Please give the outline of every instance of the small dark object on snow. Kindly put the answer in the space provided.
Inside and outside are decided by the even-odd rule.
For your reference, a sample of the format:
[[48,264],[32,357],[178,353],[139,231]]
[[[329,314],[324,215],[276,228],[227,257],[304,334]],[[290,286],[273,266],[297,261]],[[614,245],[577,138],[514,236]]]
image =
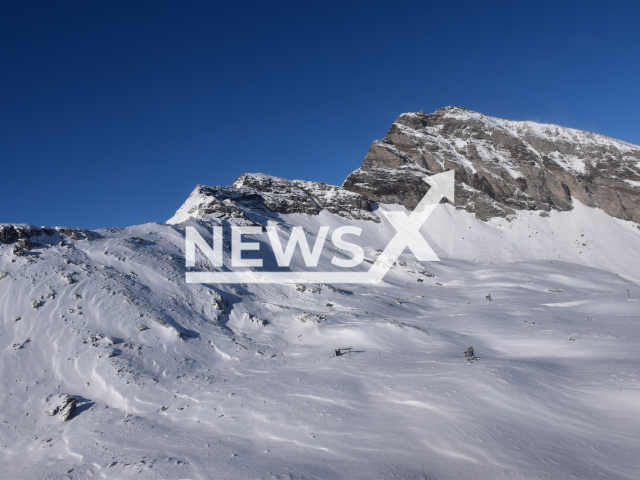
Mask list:
[[61,403],[52,410],[44,413],[50,416],[54,416],[59,413],[64,421],[68,421],[71,417],[76,409],[77,403],[77,399],[73,397],[67,396]]
[[50,411],[46,411],[45,413],[49,416],[55,416],[59,411],[59,406],[56,406],[55,408]]
[[466,360],[470,363],[474,360],[476,359],[474,355],[474,351],[473,347],[470,346],[467,351],[464,352]]
[[64,421],[68,421],[71,417],[75,410],[77,405],[77,400],[72,397],[67,397],[61,405],[60,410],[60,415]]
[[351,353],[353,349],[354,348],[350,346],[348,347],[343,347],[335,350],[335,356],[341,356],[345,354],[347,352],[349,352],[349,356],[351,356]]
[[486,301],[488,302],[492,301],[491,294],[488,294],[486,297]]

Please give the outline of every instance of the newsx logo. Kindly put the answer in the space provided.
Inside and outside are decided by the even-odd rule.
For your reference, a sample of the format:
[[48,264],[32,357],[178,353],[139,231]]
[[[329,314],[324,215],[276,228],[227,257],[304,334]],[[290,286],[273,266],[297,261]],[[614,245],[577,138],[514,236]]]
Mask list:
[[[328,225],[320,227],[313,249],[310,249],[306,236],[302,227],[294,227],[284,250],[276,226],[269,226],[266,230],[275,257],[279,267],[288,267],[292,259],[296,246],[299,245],[306,267],[316,267],[323,249],[329,229]],[[223,229],[220,225],[213,228],[213,247],[210,247],[194,227],[186,227],[186,266],[195,266],[196,245],[208,259],[212,265],[219,267],[223,265]],[[262,258],[242,259],[242,252],[259,250],[260,242],[244,242],[241,235],[255,235],[263,233],[262,227],[249,227],[231,226],[231,267],[263,267],[263,262]],[[341,226],[334,231],[331,238],[332,243],[338,248],[353,254],[353,259],[344,259],[333,256],[331,263],[337,266],[345,268],[354,267],[360,264],[364,257],[364,250],[359,245],[344,241],[341,236],[348,234],[360,235],[363,229],[353,226]]]
[[[419,261],[439,261],[438,257],[419,231],[443,197],[454,203],[454,170],[445,172],[422,179],[432,187],[408,216],[404,211],[382,212],[395,229],[396,234],[368,271],[297,272],[237,271],[213,272],[186,272],[187,283],[373,283],[381,280],[407,246]],[[289,267],[296,247],[300,248],[306,267],[317,267],[329,230],[328,226],[320,227],[315,243],[311,249],[302,227],[294,227],[284,248],[276,227],[270,225],[266,230],[278,267]],[[216,225],[213,229],[212,247],[207,243],[194,227],[186,227],[185,241],[186,267],[195,267],[196,245],[214,267],[223,267],[223,228]],[[262,233],[262,227],[247,227],[231,226],[231,267],[263,267],[263,260],[259,258],[242,258],[242,251],[259,251],[260,243],[243,241],[242,235],[257,235]],[[365,257],[362,246],[343,240],[344,235],[360,235],[363,229],[353,226],[341,226],[332,233],[331,240],[336,247],[353,255],[349,260],[333,256],[331,263],[339,268],[352,268],[358,266]]]

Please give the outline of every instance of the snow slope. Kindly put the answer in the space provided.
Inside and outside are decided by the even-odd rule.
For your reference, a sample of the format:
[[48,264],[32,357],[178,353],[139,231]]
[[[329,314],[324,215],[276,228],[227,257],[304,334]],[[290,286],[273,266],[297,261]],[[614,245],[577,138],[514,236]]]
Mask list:
[[[422,230],[442,262],[417,262],[408,250],[379,285],[187,285],[184,280],[184,227],[191,224],[206,236],[212,224],[186,216],[179,225],[151,224],[94,232],[95,238],[75,240],[59,233],[41,237],[39,246],[16,257],[10,245],[0,245],[0,462],[5,478],[249,478],[635,478],[640,468],[640,366],[638,333],[640,317],[640,229],[577,202],[572,212],[518,212],[512,223],[500,218],[485,223],[449,205],[439,205]],[[380,212],[398,205],[375,205],[380,222],[349,220],[322,210],[317,216],[256,212],[249,220],[264,225],[301,226],[313,234],[321,226],[358,225],[367,260],[372,261],[395,233]],[[61,393],[79,398],[79,408],[68,423],[44,413],[59,402]],[[337,250],[328,244],[317,270],[337,270],[329,261]],[[463,352],[472,345],[479,360],[467,364]],[[353,353],[336,357],[334,350],[351,346]],[[297,251],[291,269],[304,269]],[[201,258],[194,270],[211,269]]]

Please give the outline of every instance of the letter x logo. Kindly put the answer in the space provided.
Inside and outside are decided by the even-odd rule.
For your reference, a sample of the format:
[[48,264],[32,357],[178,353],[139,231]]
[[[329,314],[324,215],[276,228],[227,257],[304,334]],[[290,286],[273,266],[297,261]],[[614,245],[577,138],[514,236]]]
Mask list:
[[442,198],[446,198],[453,203],[454,199],[454,170],[446,172],[422,179],[432,187],[409,215],[401,211],[383,213],[396,230],[396,234],[371,268],[367,273],[371,281],[382,279],[407,246],[419,261],[439,261],[438,257],[419,231]]

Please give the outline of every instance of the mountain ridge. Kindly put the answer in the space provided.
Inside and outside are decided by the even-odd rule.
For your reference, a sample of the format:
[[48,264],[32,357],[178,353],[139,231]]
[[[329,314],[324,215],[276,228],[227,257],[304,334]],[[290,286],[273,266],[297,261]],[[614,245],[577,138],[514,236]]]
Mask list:
[[428,189],[419,178],[453,168],[456,172],[456,206],[474,213],[483,221],[493,217],[508,217],[518,210],[572,210],[573,198],[590,207],[598,207],[616,218],[640,222],[640,147],[602,135],[554,125],[525,121],[520,122],[495,118],[458,107],[446,107],[431,114],[406,113],[399,116],[383,139],[374,141],[364,159],[361,167],[348,176],[342,188],[359,193],[371,201],[401,204],[411,210]]
[[[422,112],[401,114],[394,122],[384,138],[373,142],[360,167],[350,174],[340,186],[305,180],[290,180],[262,173],[244,173],[228,187],[197,185],[185,202],[167,222],[171,224],[181,223],[190,217],[228,219],[251,225],[247,211],[260,210],[284,214],[295,213],[317,215],[321,210],[349,219],[380,220],[372,212],[378,203],[402,205],[411,211],[430,188],[423,178],[452,168],[456,172],[455,207],[472,213],[483,222],[496,217],[511,220],[517,211],[532,210],[546,216],[551,210],[571,211],[576,200],[590,207],[597,207],[613,217],[640,223],[640,146],[599,134],[560,126],[529,121],[516,121],[493,117],[460,107],[448,106],[429,114]],[[7,225],[0,227],[0,242],[13,243],[38,231],[37,227]]]

